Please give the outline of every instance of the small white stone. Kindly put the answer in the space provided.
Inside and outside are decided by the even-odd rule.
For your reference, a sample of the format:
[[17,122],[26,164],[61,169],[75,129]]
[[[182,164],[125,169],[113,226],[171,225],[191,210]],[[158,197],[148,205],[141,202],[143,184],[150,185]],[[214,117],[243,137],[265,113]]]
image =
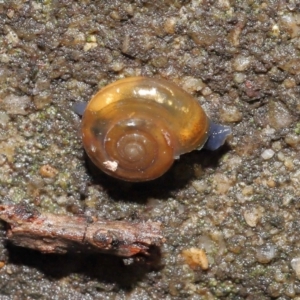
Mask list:
[[239,55],[234,59],[233,63],[233,67],[235,71],[240,71],[238,72],[244,71],[250,66],[252,59],[251,57],[240,55]]
[[8,94],[0,103],[0,109],[1,109],[5,110],[7,114],[16,115],[25,115],[29,113],[29,111],[27,110],[30,106],[31,102],[31,98],[25,95],[24,96],[20,96],[12,94]]
[[263,245],[257,248],[256,254],[256,258],[258,262],[263,263],[269,263],[276,255],[276,248],[274,245],[266,244],[268,245]]
[[247,209],[244,213],[244,218],[247,224],[251,227],[256,227],[256,226],[261,218],[263,213],[263,208],[261,207],[252,207],[254,208]]
[[2,126],[6,126],[10,119],[10,117],[5,112],[1,111],[0,112],[0,125]]
[[8,34],[6,35],[6,39],[8,43],[12,45],[14,47],[18,45],[19,41],[18,35],[12,30],[9,30]]
[[203,88],[207,87],[206,86],[202,81],[201,79],[189,76],[185,76],[181,81],[181,86],[182,84],[183,89],[190,93],[192,93],[196,91],[200,92]]
[[296,257],[291,260],[291,265],[296,274],[299,280],[300,276],[300,257]]
[[265,160],[267,160],[273,157],[275,153],[272,149],[267,149],[263,151],[261,155],[261,157]]
[[243,83],[245,81],[246,77],[246,75],[242,73],[237,73],[235,74],[234,75],[233,80],[237,83]]
[[205,181],[201,180],[194,180],[192,183],[192,185],[198,193],[204,193],[208,191],[209,189],[209,187]]
[[103,164],[105,167],[107,169],[113,172],[115,172],[117,170],[118,166],[118,162],[116,161],[105,161],[107,162],[103,162]]
[[68,202],[68,198],[65,196],[61,196],[57,198],[56,197],[56,201],[58,205],[63,205],[67,203]]
[[280,30],[278,24],[274,24],[272,27],[272,31],[271,29],[273,35],[275,36],[279,36],[280,32]]
[[266,136],[271,136],[275,134],[276,132],[277,131],[273,128],[269,126],[268,126],[262,130],[262,134]]
[[97,47],[98,45],[97,43],[93,42],[89,42],[84,45],[83,50],[86,52]]
[[10,60],[10,56],[5,53],[1,53],[3,54],[0,54],[0,62],[4,63],[8,63]]

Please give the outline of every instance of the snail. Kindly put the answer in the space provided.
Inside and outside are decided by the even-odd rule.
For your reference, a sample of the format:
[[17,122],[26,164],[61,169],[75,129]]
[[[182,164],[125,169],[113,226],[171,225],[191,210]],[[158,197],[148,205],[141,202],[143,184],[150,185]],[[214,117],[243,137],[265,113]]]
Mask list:
[[226,138],[231,132],[230,127],[211,122],[197,100],[175,84],[162,79],[139,77],[131,77],[119,80],[103,88],[87,103],[75,103],[74,110],[77,114],[82,115],[82,137],[84,149],[93,163],[104,172],[119,179],[136,182],[153,180],[163,175],[180,155],[203,148],[214,150],[224,144]]

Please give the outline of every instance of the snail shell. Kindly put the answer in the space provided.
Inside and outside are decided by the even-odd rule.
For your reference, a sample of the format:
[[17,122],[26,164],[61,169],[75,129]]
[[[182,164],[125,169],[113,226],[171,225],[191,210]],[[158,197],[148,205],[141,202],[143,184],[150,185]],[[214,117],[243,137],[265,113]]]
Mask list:
[[[83,144],[87,154],[94,164],[107,174],[126,181],[146,181],[154,179],[165,173],[170,167],[175,159],[182,154],[197,149],[201,149],[206,141],[211,149],[218,147],[223,143],[229,131],[227,127],[211,123],[204,111],[196,100],[183,90],[174,84],[161,79],[138,77],[132,77],[117,81],[100,90],[90,101],[85,108],[82,120],[82,132]],[[76,109],[79,114],[84,108],[79,103]]]

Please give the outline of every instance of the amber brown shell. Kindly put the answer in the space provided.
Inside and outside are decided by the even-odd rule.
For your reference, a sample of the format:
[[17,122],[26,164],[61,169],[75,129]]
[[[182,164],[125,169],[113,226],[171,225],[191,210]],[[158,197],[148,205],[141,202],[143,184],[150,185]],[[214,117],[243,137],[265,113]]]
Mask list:
[[152,78],[138,77],[132,77],[117,81],[101,89],[89,102],[83,115],[82,126],[83,145],[88,155],[95,165],[108,174],[117,178],[129,181],[145,181],[154,179],[160,176],[168,170],[176,158],[183,154],[202,147],[208,137],[209,123],[208,118],[196,99],[174,84],[165,80]]

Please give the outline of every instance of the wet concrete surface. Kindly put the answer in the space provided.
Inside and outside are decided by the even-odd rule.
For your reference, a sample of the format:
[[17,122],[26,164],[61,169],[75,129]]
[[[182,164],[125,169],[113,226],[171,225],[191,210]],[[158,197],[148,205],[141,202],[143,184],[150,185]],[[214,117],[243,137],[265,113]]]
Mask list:
[[[148,260],[124,260],[111,256],[86,254],[48,255],[10,245],[5,239],[6,225],[1,224],[0,263],[0,299],[272,299],[300,299],[299,201],[300,129],[300,57],[300,4],[296,1],[153,1],[33,1],[0,1],[0,187],[1,203],[12,204],[23,201],[44,212],[74,215],[83,214],[105,219],[134,221],[154,220],[163,224],[166,243]],[[83,151],[80,135],[80,118],[71,110],[75,102],[87,101],[102,87],[121,78],[139,75],[167,79],[182,87],[198,100],[213,121],[232,126],[233,133],[226,145],[216,151],[194,151],[181,157],[164,176],[152,182],[136,184],[119,181],[108,177],[91,165]],[[200,263],[191,264],[183,253],[192,248],[204,251],[208,264],[208,270]]]

